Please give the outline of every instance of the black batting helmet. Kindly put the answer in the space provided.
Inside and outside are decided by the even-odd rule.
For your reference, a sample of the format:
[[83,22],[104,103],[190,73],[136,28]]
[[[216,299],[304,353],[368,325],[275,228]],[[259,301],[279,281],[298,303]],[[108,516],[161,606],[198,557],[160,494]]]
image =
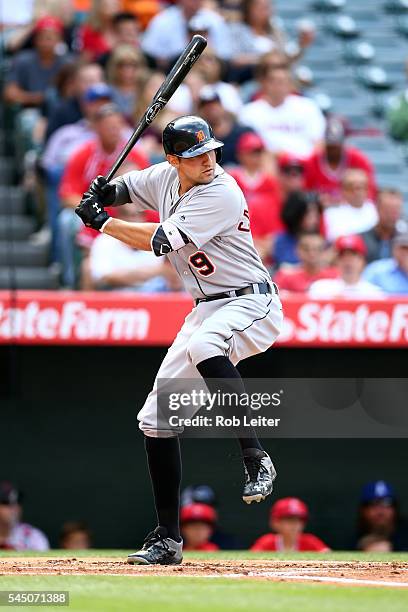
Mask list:
[[212,150],[216,150],[216,158],[217,162],[221,161],[221,149],[224,143],[215,139],[211,126],[203,119],[197,116],[182,116],[170,122],[165,128],[163,132],[163,145],[165,153],[184,158],[191,158]]

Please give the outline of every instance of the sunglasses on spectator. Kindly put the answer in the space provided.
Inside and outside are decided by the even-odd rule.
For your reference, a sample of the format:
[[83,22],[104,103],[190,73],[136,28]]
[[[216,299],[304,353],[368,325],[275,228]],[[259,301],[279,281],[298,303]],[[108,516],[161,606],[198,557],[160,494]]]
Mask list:
[[129,66],[136,68],[137,68],[141,67],[141,63],[136,62],[132,61],[129,60],[129,61],[124,60],[117,63],[117,65],[119,68]]
[[351,183],[344,183],[344,187],[345,189],[358,190],[365,189],[367,188],[367,184],[364,182],[357,182],[353,183],[349,182]]
[[299,166],[286,166],[281,169],[282,173],[289,176],[293,176],[302,175],[304,172],[303,168]]
[[300,241],[299,248],[300,248],[306,252],[322,252],[325,250],[326,246],[325,244],[319,245],[317,246],[307,245],[301,242]]

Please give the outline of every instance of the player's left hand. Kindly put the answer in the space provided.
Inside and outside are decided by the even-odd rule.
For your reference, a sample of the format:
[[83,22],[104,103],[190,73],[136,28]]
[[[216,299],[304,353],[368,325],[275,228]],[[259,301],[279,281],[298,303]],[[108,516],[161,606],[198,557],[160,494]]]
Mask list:
[[98,200],[97,196],[89,192],[85,192],[78,207],[75,208],[75,212],[81,219],[85,225],[99,231],[103,225],[110,217]]

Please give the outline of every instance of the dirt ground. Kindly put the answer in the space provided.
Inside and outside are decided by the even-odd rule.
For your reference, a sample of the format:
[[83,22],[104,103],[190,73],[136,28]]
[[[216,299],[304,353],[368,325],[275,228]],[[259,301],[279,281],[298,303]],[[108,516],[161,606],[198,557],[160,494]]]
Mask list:
[[139,577],[148,576],[169,576],[254,579],[271,581],[324,582],[339,584],[358,585],[408,587],[408,562],[386,562],[301,560],[287,561],[271,559],[265,560],[219,560],[213,559],[206,561],[188,560],[178,566],[136,566],[127,564],[125,559],[111,558],[48,558],[44,557],[30,558],[9,558],[0,559],[0,576],[21,575],[122,575]]

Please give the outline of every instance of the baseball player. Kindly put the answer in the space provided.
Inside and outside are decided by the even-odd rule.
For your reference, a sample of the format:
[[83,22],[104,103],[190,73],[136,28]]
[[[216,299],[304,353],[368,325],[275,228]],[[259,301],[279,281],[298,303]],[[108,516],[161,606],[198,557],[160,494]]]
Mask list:
[[[167,160],[144,170],[128,172],[109,183],[101,176],[97,177],[84,195],[76,211],[86,225],[116,238],[137,249],[151,250],[158,256],[167,255],[196,303],[160,366],[153,388],[138,415],[139,427],[143,432],[158,521],[156,529],[148,535],[141,550],[128,556],[128,562],[136,564],[177,564],[182,562],[182,541],[179,528],[179,514],[181,467],[179,439],[173,430],[159,428],[157,414],[158,379],[203,379],[211,394],[220,391],[224,380],[227,389],[231,390],[231,381],[236,392],[245,393],[244,386],[236,366],[239,361],[268,349],[280,333],[283,315],[277,289],[254,247],[246,201],[235,181],[219,165],[223,143],[215,139],[211,128],[201,117],[185,116],[170,122],[163,131],[163,145]],[[239,433],[238,439],[242,452],[245,476],[243,500],[248,503],[262,500],[271,493],[276,472],[269,456],[262,447],[253,429],[246,427],[245,434]],[[131,223],[110,217],[103,206],[116,206],[133,201],[138,210],[152,209],[159,212],[160,223]],[[192,406],[191,417],[198,409]]]

